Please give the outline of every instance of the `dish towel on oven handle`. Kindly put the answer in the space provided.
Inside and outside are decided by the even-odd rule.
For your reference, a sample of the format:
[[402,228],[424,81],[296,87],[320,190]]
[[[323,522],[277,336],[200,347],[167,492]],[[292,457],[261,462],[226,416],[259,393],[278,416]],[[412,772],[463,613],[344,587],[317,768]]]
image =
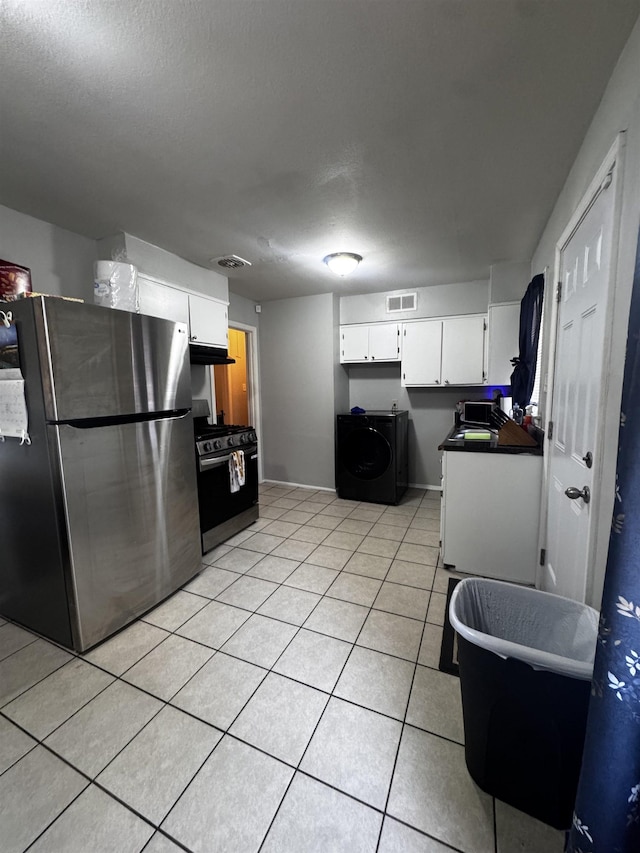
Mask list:
[[239,491],[241,487],[245,485],[245,465],[244,452],[241,450],[231,452],[229,460],[230,491],[234,493]]

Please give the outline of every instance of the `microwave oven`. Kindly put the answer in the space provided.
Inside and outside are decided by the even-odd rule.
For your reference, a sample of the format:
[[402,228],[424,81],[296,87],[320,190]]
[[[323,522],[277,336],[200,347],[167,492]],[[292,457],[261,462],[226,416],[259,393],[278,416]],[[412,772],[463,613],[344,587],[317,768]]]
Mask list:
[[460,418],[461,422],[486,426],[492,426],[492,414],[495,408],[495,402],[490,400],[482,400],[470,401],[462,401],[459,405]]

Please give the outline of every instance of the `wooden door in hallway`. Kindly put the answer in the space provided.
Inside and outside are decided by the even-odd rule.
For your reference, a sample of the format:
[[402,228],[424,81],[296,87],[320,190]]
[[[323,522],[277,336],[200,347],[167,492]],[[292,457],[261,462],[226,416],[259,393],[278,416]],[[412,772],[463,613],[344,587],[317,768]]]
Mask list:
[[248,409],[248,384],[249,380],[247,364],[247,334],[240,330],[229,328],[229,356],[235,360],[235,364],[214,366],[214,378],[215,386],[217,423],[249,425],[250,421]]

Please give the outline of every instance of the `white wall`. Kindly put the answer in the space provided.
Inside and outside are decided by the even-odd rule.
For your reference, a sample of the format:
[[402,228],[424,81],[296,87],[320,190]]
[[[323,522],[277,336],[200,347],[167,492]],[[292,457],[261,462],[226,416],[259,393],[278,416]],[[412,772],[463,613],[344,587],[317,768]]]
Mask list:
[[32,291],[54,295],[76,297],[93,303],[93,265],[95,258],[95,241],[0,205],[0,258],[31,268]]
[[[341,324],[377,322],[388,320],[407,320],[460,314],[483,313],[487,311],[489,282],[484,280],[403,290],[389,291],[383,293],[361,294],[350,296],[343,296],[340,300],[340,320]],[[390,314],[386,312],[386,296],[417,292],[417,310]]]
[[271,301],[263,304],[260,322],[260,354],[263,422],[262,449],[265,479],[323,487],[334,488],[334,413],[336,402],[334,374],[337,357],[337,339],[335,327],[336,310],[335,299],[332,293],[314,296]]
[[[615,277],[609,379],[603,390],[606,400],[605,442],[601,461],[609,475],[604,478],[597,497],[599,518],[596,554],[596,575],[587,600],[598,608],[606,564],[611,515],[614,501],[615,471],[622,379],[626,346],[628,315],[640,218],[640,19],[624,48],[562,191],[559,196],[533,257],[531,269],[532,274],[543,271],[545,265],[554,270],[556,244],[618,134],[624,130],[623,186],[619,236],[618,262]],[[552,300],[546,299],[545,327],[550,328]],[[548,353],[549,343],[547,339],[544,350]]]
[[229,307],[228,312],[229,322],[232,326],[234,322],[259,327],[259,320],[261,315],[255,311],[256,303],[252,300],[240,296],[230,291],[229,294]]
[[502,262],[491,265],[490,269],[489,292],[489,303],[494,304],[521,300],[531,279],[530,272],[530,260],[517,262]]

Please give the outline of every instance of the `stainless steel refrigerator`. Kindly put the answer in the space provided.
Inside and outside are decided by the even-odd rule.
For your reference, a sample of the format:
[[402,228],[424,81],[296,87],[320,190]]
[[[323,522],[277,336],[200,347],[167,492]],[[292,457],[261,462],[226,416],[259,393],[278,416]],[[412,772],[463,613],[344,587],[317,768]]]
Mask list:
[[17,332],[20,369],[24,377],[30,445],[11,438],[0,441],[0,613],[72,649],[84,651],[122,627],[172,593],[200,570],[201,564],[187,328],[184,324],[86,304],[39,297],[11,303]]

